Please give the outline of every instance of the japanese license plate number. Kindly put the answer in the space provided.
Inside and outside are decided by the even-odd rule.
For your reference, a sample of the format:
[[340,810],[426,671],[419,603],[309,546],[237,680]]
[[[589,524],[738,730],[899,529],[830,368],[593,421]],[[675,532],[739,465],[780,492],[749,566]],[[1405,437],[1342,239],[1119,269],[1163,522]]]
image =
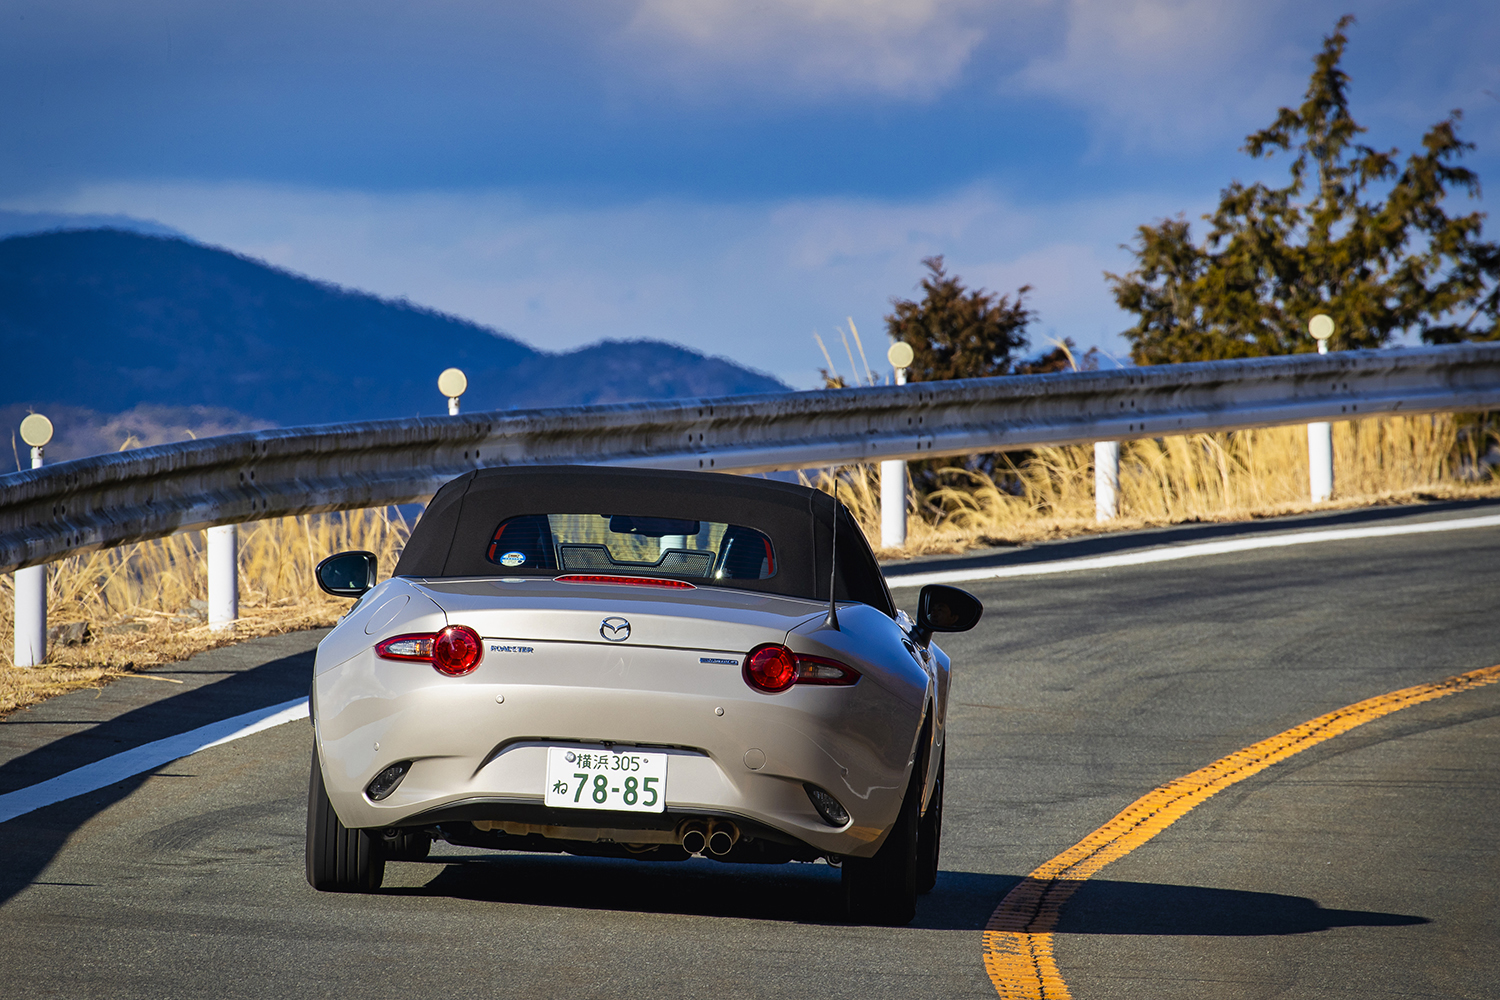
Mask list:
[[545,803],[548,807],[660,813],[664,811],[668,754],[548,747]]

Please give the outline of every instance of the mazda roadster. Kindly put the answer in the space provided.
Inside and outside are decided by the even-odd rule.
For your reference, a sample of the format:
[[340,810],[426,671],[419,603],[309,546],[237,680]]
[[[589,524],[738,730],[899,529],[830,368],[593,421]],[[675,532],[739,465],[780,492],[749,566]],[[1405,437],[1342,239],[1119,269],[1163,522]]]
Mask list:
[[320,587],[358,601],[319,645],[310,701],[315,737],[307,815],[306,875],[317,890],[372,891],[380,887],[387,862],[425,858],[435,839],[470,847],[663,861],[700,857],[738,863],[817,862],[839,865],[850,916],[857,920],[904,925],[937,879],[950,659],[931,641],[934,633],[970,630],[983,612],[979,600],[957,588],[933,585],[919,592],[914,619],[896,608],[866,539],[845,507],[825,492],[793,484],[732,475],[567,466],[483,469],[449,482],[432,498],[388,580],[378,582],[374,555],[340,552],[317,566]]

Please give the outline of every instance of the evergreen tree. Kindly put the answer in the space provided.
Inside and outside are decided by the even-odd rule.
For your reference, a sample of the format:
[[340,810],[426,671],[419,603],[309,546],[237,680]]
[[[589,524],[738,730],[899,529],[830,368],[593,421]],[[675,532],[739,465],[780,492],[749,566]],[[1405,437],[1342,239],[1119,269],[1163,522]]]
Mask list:
[[[1027,348],[1026,327],[1036,316],[1023,302],[1031,286],[1021,286],[1012,301],[1008,296],[965,288],[960,277],[946,273],[943,256],[932,256],[921,261],[928,270],[920,285],[924,294],[920,301],[892,299],[893,312],[885,318],[891,338],[911,345],[915,357],[907,372],[910,381],[928,381],[995,376],[1027,372],[1032,365],[1016,363],[1016,355]],[[983,454],[908,463],[919,505],[937,488],[963,480],[952,475],[953,470],[965,469],[1004,479],[995,454]],[[1038,371],[1057,370],[1050,365],[1058,351],[1037,360]]]
[[1345,16],[1324,40],[1302,105],[1281,109],[1273,125],[1248,137],[1243,151],[1258,159],[1291,152],[1290,181],[1283,187],[1233,182],[1223,190],[1204,244],[1195,244],[1183,217],[1140,228],[1132,251],[1138,267],[1126,275],[1106,274],[1118,305],[1140,318],[1125,334],[1137,364],[1150,364],[1292,353],[1316,349],[1305,328],[1309,317],[1323,311],[1336,321],[1333,349],[1380,347],[1401,331],[1416,331],[1429,343],[1500,338],[1500,244],[1482,241],[1482,211],[1449,217],[1444,204],[1450,191],[1479,195],[1478,175],[1456,163],[1472,145],[1457,138],[1458,109],[1427,131],[1420,151],[1398,165],[1398,150],[1380,151],[1356,141],[1366,130],[1355,122],[1348,109],[1348,77],[1340,66],[1353,16]]
[[942,255],[923,259],[929,273],[920,284],[924,294],[921,301],[893,299],[893,312],[885,318],[891,339],[911,345],[915,356],[907,377],[913,381],[929,381],[1002,375],[1010,373],[1015,353],[1027,347],[1026,327],[1036,315],[1024,305],[1024,296],[1031,288],[1023,285],[1016,293],[1014,303],[1006,295],[996,295],[981,289],[966,291],[959,276],[946,274]]

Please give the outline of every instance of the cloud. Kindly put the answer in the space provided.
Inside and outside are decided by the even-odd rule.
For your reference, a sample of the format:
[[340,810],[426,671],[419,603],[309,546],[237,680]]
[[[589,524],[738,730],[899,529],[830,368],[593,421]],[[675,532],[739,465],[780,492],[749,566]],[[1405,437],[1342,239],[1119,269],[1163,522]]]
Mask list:
[[1178,201],[1137,195],[1022,206],[992,187],[979,186],[933,198],[905,200],[830,198],[727,202],[656,199],[625,205],[587,207],[539,204],[514,192],[379,194],[264,185],[117,184],[89,187],[60,202],[14,208],[127,213],[159,220],[205,242],[243,252],[308,276],[436,308],[495,327],[545,350],[561,350],[607,338],[653,337],[732,358],[802,387],[812,387],[821,360],[811,333],[830,334],[851,315],[864,336],[879,341],[891,298],[915,296],[925,255],[941,254],[968,285],[1008,293],[1030,283],[1029,301],[1040,313],[1036,347],[1049,335],[1123,352],[1114,334],[1129,324],[1113,304],[1100,272],[1129,268],[1119,247],[1136,225],[1181,207]]
[[994,12],[975,0],[766,0],[752,4],[741,0],[643,0],[621,35],[621,42],[669,53],[672,60],[662,68],[683,82],[730,77],[781,93],[812,90],[815,96],[851,92],[931,99],[957,78],[988,31]]
[[[1045,185],[1073,175],[1098,190],[1118,190],[1116,165],[1155,179],[1157,166],[1193,172],[1300,95],[1319,38],[1342,12],[1344,0],[709,0],[570,0],[528,5],[459,0],[430,4],[369,0],[353,18],[345,0],[234,0],[121,5],[117,0],[16,0],[0,42],[0,104],[7,108],[6,157],[0,157],[0,189],[16,192],[120,178],[246,179],[333,189],[544,188],[630,199],[649,193],[726,198],[797,193],[902,195],[999,178]],[[1488,143],[1496,132],[1494,59],[1500,8],[1482,0],[1456,0],[1436,12],[1396,0],[1365,0],[1351,52],[1360,102],[1378,90],[1402,118],[1428,125],[1457,102],[1474,110],[1465,133]]]
[[1199,147],[1228,133],[1243,134],[1245,121],[1268,116],[1292,94],[1305,67],[1288,67],[1286,53],[1276,51],[1287,20],[1284,2],[1227,3],[1222,0],[1062,0],[1055,9],[1066,25],[1059,46],[1034,58],[1005,83],[1014,92],[1050,96],[1084,111],[1093,128],[1096,148],[1103,139],[1112,147],[1166,149],[1183,144]]

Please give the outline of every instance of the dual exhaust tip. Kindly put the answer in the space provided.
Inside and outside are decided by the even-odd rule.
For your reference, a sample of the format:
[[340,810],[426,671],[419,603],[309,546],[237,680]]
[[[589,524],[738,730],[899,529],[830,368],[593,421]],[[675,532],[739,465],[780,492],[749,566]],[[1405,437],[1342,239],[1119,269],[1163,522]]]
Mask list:
[[701,856],[706,852],[717,857],[726,856],[740,839],[740,831],[734,823],[728,821],[715,819],[706,821],[690,820],[683,823],[679,828],[679,843],[690,855]]

